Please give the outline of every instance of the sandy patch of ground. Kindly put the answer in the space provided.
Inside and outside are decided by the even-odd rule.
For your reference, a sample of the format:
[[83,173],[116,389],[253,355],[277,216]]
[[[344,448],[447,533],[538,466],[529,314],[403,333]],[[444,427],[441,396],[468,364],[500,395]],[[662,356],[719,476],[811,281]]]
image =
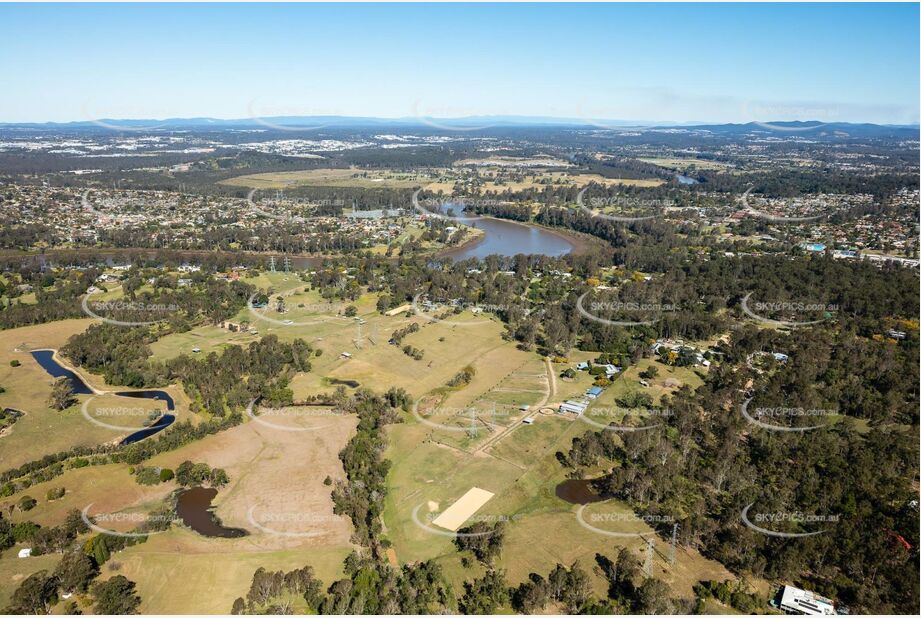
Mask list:
[[327,409],[307,407],[282,411],[276,414],[264,412],[255,420],[158,457],[150,462],[175,468],[184,460],[207,463],[211,466],[225,469],[232,481],[221,489],[214,501],[215,512],[225,526],[244,528],[250,533],[247,537],[230,541],[221,538],[222,544],[259,551],[315,546],[348,545],[352,529],[348,518],[333,514],[332,487],[323,483],[327,476],[334,480],[345,478],[338,454],[353,433],[358,420],[353,416],[331,415]]

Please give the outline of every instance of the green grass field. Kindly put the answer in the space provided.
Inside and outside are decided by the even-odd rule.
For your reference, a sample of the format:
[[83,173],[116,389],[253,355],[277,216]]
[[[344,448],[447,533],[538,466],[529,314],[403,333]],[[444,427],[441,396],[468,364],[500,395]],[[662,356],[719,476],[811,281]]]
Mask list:
[[221,543],[222,539],[204,540],[191,530],[174,528],[165,533],[151,537],[146,543],[127,548],[113,558],[121,565],[115,574],[121,574],[136,582],[138,592],[142,599],[140,614],[228,614],[235,598],[246,595],[254,573],[260,566],[272,571],[281,570],[288,571],[310,565],[326,587],[342,574],[342,563],[349,550],[341,547],[264,551],[252,550],[229,543]]
[[14,591],[23,580],[34,573],[42,570],[53,571],[60,559],[59,555],[48,555],[25,558],[17,558],[18,551],[26,545],[18,545],[0,553],[0,607],[7,607]]
[[404,173],[375,170],[363,170],[356,168],[346,168],[344,169],[322,169],[282,172],[274,172],[245,175],[223,180],[219,184],[248,187],[259,189],[281,189],[302,186],[348,187],[365,188],[413,188],[428,180],[430,176],[420,173]]
[[[29,349],[60,348],[70,336],[86,329],[94,321],[89,319],[63,321],[0,331],[0,384],[5,390],[0,396],[0,406],[18,409],[25,413],[0,439],[0,469],[6,470],[49,454],[65,450],[75,446],[92,446],[118,438],[122,434],[89,422],[81,415],[80,406],[89,397],[80,395],[78,404],[63,411],[52,410],[48,405],[54,379],[32,358]],[[143,407],[154,403],[143,400],[131,400],[131,407]],[[94,376],[92,383],[97,386],[104,384],[100,376]],[[10,363],[15,360],[21,365],[13,368]],[[104,404],[106,400],[100,400],[97,404]]]

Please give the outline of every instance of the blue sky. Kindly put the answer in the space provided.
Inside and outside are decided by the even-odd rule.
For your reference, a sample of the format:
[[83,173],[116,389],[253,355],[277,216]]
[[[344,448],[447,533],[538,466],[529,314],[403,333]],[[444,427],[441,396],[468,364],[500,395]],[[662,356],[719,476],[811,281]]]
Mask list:
[[10,122],[205,116],[224,118],[285,115],[431,116],[522,115],[664,121],[822,120],[917,124],[919,117],[919,8],[917,4],[653,4],[637,5],[561,4],[245,5],[241,4],[157,5],[6,5],[0,5],[0,121]]

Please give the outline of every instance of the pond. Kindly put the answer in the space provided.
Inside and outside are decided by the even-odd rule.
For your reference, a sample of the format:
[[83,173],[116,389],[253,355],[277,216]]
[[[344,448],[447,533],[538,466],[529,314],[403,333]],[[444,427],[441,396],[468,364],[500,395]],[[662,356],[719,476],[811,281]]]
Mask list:
[[[54,350],[39,350],[30,352],[36,362],[54,378],[65,377],[70,381],[72,393],[78,395],[91,395],[95,392],[74,372],[60,365],[54,358]],[[122,440],[120,444],[125,445],[135,443],[159,432],[172,424],[175,420],[175,416],[171,414],[164,414],[151,425],[131,434]],[[167,411],[174,411],[175,407],[173,398],[163,390],[145,390],[143,391],[124,391],[113,393],[120,397],[149,399],[166,402]]]
[[229,538],[238,538],[248,535],[245,529],[224,527],[212,512],[211,502],[217,494],[217,490],[213,488],[194,487],[180,492],[177,499],[176,514],[181,520],[194,531],[206,537]]
[[155,422],[146,428],[133,433],[123,439],[120,443],[122,445],[132,444],[144,439],[161,431],[172,424],[175,420],[175,416],[171,414],[164,414],[158,418]]
[[90,395],[94,393],[76,373],[63,367],[54,360],[54,350],[38,350],[30,353],[33,357],[46,372],[56,379],[64,377],[70,381],[72,393],[79,395]]
[[555,489],[556,496],[561,499],[572,504],[587,504],[604,501],[605,497],[594,492],[591,484],[593,480],[583,479],[569,479],[558,484]]

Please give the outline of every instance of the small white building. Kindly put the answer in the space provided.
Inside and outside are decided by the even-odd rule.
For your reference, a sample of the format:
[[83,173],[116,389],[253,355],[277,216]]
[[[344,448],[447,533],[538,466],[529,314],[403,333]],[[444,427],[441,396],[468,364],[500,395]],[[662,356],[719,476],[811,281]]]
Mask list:
[[786,586],[782,589],[779,607],[786,613],[797,615],[837,615],[834,605],[832,600],[821,596],[811,591],[804,590],[790,586]]
[[590,402],[578,400],[568,400],[560,405],[559,412],[562,413],[570,413],[578,415],[582,415],[588,407],[589,403]]
[[597,365],[603,368],[607,377],[609,378],[615,375],[620,372],[620,368],[612,364],[605,364],[603,365]]
[[18,555],[19,558],[26,558],[31,556],[32,552],[32,548],[24,548],[19,550]]

